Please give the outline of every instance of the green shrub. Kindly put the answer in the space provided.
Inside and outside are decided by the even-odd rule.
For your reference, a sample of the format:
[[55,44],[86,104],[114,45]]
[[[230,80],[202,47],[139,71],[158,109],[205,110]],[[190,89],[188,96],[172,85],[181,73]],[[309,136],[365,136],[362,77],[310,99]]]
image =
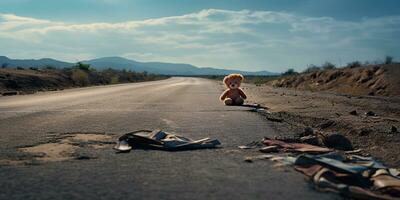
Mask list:
[[393,62],[393,57],[389,56],[386,56],[385,58],[385,62],[383,63],[388,64],[392,64]]
[[281,74],[284,76],[295,75],[299,73],[297,72],[292,68],[289,69],[283,73]]
[[323,69],[326,70],[334,69],[337,67],[335,65],[329,62],[325,62],[322,66]]
[[89,71],[91,69],[89,64],[85,64],[81,62],[77,62],[79,63],[75,63],[77,64],[71,68],[83,70],[85,71]]
[[347,67],[352,68],[357,68],[362,66],[361,62],[357,61],[353,61],[355,62],[348,63],[347,66]]
[[89,78],[87,72],[84,71],[80,69],[76,69],[72,71],[71,79],[72,79],[74,83],[80,86],[85,86],[89,85],[90,81],[89,83]]
[[50,65],[47,65],[43,68],[50,70],[55,70],[56,68],[55,67]]

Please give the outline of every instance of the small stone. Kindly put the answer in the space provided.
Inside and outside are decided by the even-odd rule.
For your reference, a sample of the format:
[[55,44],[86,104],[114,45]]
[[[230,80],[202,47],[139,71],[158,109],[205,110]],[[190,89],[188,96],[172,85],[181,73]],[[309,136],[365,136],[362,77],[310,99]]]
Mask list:
[[318,146],[323,146],[324,144],[322,140],[318,137],[313,135],[309,135],[307,136],[301,137],[300,140],[302,143],[305,143]]
[[391,127],[391,132],[393,133],[397,133],[398,131],[398,129],[394,126]]
[[367,116],[377,116],[376,113],[373,112],[373,111],[369,111],[364,114]]
[[306,127],[304,130],[303,134],[301,135],[304,136],[313,135],[314,134],[314,130],[310,127]]
[[353,146],[350,140],[344,136],[338,133],[332,133],[334,134],[329,134],[325,136],[325,138],[324,142],[326,146],[327,147],[332,148],[340,150],[348,151],[353,150]]
[[360,136],[364,136],[368,135],[371,131],[371,130],[366,128],[362,128],[359,133]]
[[348,114],[354,115],[358,115],[357,111],[355,110],[352,111]]

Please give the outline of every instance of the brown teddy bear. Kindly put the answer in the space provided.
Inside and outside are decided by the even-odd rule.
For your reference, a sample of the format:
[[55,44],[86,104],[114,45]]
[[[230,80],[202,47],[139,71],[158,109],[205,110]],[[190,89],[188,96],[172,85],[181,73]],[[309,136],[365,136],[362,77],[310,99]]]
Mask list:
[[225,103],[225,105],[241,105],[245,102],[243,100],[247,98],[245,94],[240,87],[241,83],[244,79],[244,77],[240,74],[230,74],[223,79],[223,82],[227,88],[222,94],[219,99]]

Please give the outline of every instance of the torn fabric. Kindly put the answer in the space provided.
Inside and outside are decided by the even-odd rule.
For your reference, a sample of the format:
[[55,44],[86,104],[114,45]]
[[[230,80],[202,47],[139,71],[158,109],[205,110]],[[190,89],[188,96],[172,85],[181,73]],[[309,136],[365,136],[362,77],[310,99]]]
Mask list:
[[117,143],[114,149],[120,152],[127,152],[133,149],[154,149],[172,151],[189,150],[209,148],[214,148],[221,144],[217,139],[204,138],[199,140],[194,140],[178,135],[169,133],[159,130],[149,131],[151,130],[141,130],[125,134],[119,138]]

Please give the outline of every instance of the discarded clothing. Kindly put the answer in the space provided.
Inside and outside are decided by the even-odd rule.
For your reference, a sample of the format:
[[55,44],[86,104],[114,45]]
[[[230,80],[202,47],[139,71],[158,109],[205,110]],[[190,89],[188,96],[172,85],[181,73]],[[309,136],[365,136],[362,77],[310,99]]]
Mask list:
[[322,153],[331,152],[332,150],[328,148],[316,146],[308,144],[300,143],[294,143],[296,142],[291,143],[273,139],[265,138],[263,141],[264,144],[268,146],[277,146],[279,150],[283,151],[284,152],[289,152],[308,153]]
[[319,155],[307,155],[307,154],[298,156],[295,162],[295,169],[310,177],[316,188],[320,190],[337,192],[347,197],[358,199],[400,199],[400,178],[396,176],[398,171],[394,169],[388,169],[382,164],[369,157],[356,156],[356,155],[345,156],[335,152]]
[[213,140],[209,138],[205,138],[198,140],[194,140],[181,136],[164,132],[160,130],[156,130],[152,131],[148,130],[142,130],[128,133],[120,137],[114,149],[120,152],[127,152],[134,148],[141,149],[154,149],[172,151],[188,150],[210,148],[214,148],[221,144],[218,140]]
[[[316,136],[297,139],[290,138],[274,139],[266,138],[261,142],[265,145],[260,148],[258,143],[254,142],[244,146],[239,146],[239,148],[246,149],[259,147],[259,151],[265,153],[291,153],[288,155],[278,155],[266,154],[244,158],[246,162],[252,162],[256,160],[266,159],[279,162],[280,166],[293,165],[296,170],[306,175],[313,184],[317,190],[335,192],[352,199],[377,199],[381,200],[396,199],[400,199],[400,172],[395,169],[390,169],[385,166],[371,157],[366,157],[358,155],[354,155],[354,153],[360,153],[360,150],[344,151],[338,152],[333,149],[348,150],[352,149],[351,143],[340,146],[341,141],[345,141],[342,136],[333,134],[330,148],[323,147],[310,144],[311,142],[315,144],[329,147],[325,136],[321,139]],[[301,142],[309,142],[307,145]]]

